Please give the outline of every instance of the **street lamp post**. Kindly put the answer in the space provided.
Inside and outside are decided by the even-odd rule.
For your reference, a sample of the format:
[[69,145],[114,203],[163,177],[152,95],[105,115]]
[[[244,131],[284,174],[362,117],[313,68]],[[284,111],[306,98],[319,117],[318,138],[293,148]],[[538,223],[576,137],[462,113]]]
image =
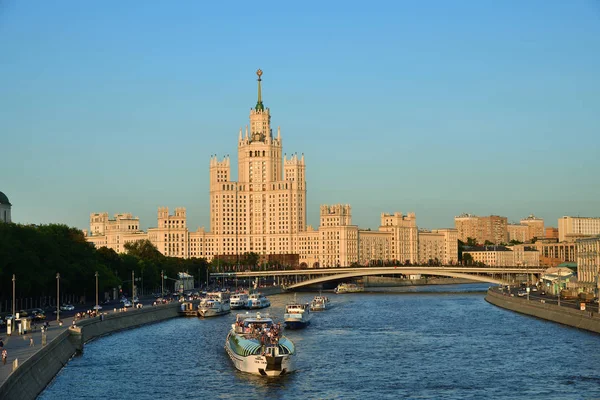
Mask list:
[[134,270],[132,270],[132,289],[131,302],[133,307],[135,307],[134,303],[135,291],[135,281]]
[[60,274],[58,273],[56,274],[57,284],[57,299],[56,303],[57,309],[57,323],[59,323],[60,319],[60,288],[59,284],[60,280]]
[[164,270],[161,270],[161,298],[165,297],[164,296]]
[[98,271],[95,272],[96,290],[96,311],[100,310],[99,309],[98,306],[98,276]]
[[13,294],[12,307],[12,311],[13,323],[15,319],[15,306],[16,300],[15,293],[15,289],[16,277],[14,273],[12,277],[13,287]]

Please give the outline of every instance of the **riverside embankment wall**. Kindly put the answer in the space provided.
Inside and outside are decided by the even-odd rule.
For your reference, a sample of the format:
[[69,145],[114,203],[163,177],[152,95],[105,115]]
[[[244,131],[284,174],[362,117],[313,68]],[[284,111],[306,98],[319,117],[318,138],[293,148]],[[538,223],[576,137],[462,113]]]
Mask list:
[[59,371],[63,368],[72,356],[83,349],[83,344],[98,337],[120,331],[151,323],[167,320],[178,316],[179,302],[155,307],[151,307],[106,315],[103,322],[98,318],[78,321],[77,326],[81,328],[81,334],[74,334],[68,329],[53,340],[20,365],[8,378],[0,388],[0,400],[20,400],[35,399],[54,378]]
[[571,308],[563,307],[553,304],[549,304],[534,300],[528,300],[523,297],[512,297],[504,294],[493,288],[489,288],[485,300],[499,307],[524,314],[555,322],[574,327],[598,333],[600,333],[600,315],[596,312],[586,311],[582,311]]

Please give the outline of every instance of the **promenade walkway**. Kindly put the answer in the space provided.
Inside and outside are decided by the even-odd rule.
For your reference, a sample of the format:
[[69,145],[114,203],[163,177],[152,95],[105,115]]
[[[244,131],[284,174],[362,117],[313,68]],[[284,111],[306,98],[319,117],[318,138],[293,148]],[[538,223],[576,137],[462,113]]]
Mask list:
[[[13,361],[17,358],[19,366],[42,348],[42,339],[41,324],[38,324],[33,332],[29,332],[20,336],[17,332],[13,332],[11,336],[6,335],[5,331],[0,335],[4,343],[4,347],[7,351],[7,361],[5,366],[0,361],[0,386],[4,383],[12,372],[13,368]],[[73,317],[62,319],[63,325],[59,326],[56,320],[49,320],[49,326],[46,331],[46,340],[47,344],[55,338],[61,333],[68,329],[72,323]],[[30,339],[33,338],[34,345],[30,347]]]

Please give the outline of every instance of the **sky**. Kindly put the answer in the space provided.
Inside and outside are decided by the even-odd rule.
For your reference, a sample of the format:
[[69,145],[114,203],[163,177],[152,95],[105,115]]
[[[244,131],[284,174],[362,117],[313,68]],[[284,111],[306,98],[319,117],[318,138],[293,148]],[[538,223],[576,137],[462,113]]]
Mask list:
[[139,1],[34,1],[0,0],[0,190],[10,198],[14,223],[60,223],[88,229],[90,212],[129,213],[139,217],[141,228],[156,226],[157,207],[187,207],[188,228],[209,227],[209,156],[231,156],[233,179],[237,179],[237,141],[239,129],[249,123],[249,111],[256,103],[256,69],[263,69],[263,102],[271,111],[273,132],[281,125],[284,153],[305,153],[308,223],[318,227],[320,204],[351,204],[353,223],[365,228],[378,228],[381,212],[416,212],[418,227],[431,229],[453,227],[456,214],[505,215],[511,223],[534,213],[552,227],[562,215],[600,216],[600,0],[542,0],[261,2]]

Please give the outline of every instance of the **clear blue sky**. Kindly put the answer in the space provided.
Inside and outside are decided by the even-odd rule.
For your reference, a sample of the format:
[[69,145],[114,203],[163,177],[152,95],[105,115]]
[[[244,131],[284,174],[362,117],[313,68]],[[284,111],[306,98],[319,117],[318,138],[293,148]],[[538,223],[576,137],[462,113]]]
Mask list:
[[319,204],[351,203],[354,223],[376,229],[382,212],[416,212],[418,225],[426,228],[453,227],[453,217],[463,212],[505,215],[512,222],[533,213],[545,219],[547,226],[555,226],[561,215],[600,216],[600,2],[594,0],[318,2],[84,1],[0,1],[0,188],[13,203],[13,220],[24,223],[62,223],[87,229],[91,212],[130,212],[140,217],[142,227],[155,226],[157,206],[187,207],[189,227],[209,226],[209,156],[230,154],[235,165],[239,127],[247,125],[249,110],[256,102],[256,68],[263,69],[263,100],[272,113],[273,130],[281,126],[285,152],[306,154],[309,224],[318,225]]

